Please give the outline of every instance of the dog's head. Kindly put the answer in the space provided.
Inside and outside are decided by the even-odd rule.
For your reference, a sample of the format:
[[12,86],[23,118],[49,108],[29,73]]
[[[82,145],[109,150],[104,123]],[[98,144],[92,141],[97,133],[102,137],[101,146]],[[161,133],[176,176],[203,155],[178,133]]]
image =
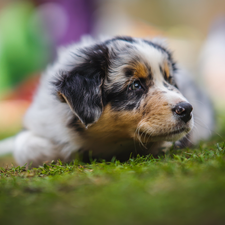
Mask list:
[[174,141],[181,138],[190,131],[193,125],[192,112],[192,107],[180,92],[177,87],[173,76],[176,71],[176,66],[169,51],[164,47],[154,42],[142,39],[126,37],[118,37],[87,47],[77,48],[70,53],[71,60],[73,68],[69,71],[61,71],[60,77],[54,82],[57,94],[62,102],[66,102],[74,114],[82,131],[93,135],[101,133],[102,137],[127,139],[131,138],[139,140],[142,142],[165,141]]

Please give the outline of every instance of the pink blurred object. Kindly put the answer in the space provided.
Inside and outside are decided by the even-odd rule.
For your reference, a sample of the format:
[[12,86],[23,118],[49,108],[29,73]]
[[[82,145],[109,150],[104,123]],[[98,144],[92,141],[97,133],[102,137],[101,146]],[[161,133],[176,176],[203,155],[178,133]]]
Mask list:
[[29,106],[30,102],[29,101],[21,100],[7,100],[0,102],[0,110],[1,114],[0,119],[0,131],[3,132],[12,131],[20,129],[22,122],[22,118],[25,112]]
[[28,79],[22,83],[14,90],[7,94],[1,102],[0,100],[0,132],[10,132],[19,130],[21,128],[22,120],[23,116],[30,104],[32,100],[35,91],[38,85],[40,76],[38,75],[34,75],[36,76],[32,76]]
[[29,77],[29,78],[24,81],[13,90],[4,97],[4,101],[5,100],[11,101],[9,100],[16,101],[24,101],[31,102],[34,94],[39,83],[40,75],[41,74],[36,74]]

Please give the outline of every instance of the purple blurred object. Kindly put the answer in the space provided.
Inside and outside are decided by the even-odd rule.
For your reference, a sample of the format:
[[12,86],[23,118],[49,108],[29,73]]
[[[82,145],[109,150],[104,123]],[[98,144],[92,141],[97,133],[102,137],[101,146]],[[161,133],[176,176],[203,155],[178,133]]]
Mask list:
[[82,35],[87,34],[91,34],[93,25],[93,15],[94,9],[95,3],[94,5],[95,0],[36,0],[35,2],[39,5],[39,9],[41,9],[41,14],[44,24],[45,28],[50,32],[50,35],[54,37],[56,29],[59,29],[60,35],[56,36],[55,44],[58,46],[63,45],[69,44],[75,41],[78,41]]

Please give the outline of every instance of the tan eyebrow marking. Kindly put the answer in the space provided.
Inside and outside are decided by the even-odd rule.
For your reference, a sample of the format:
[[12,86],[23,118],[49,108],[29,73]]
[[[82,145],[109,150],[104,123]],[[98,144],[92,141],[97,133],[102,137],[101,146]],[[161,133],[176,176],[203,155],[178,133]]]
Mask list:
[[170,75],[170,71],[169,66],[167,62],[165,62],[164,65],[164,74],[162,75],[165,75],[165,78],[169,79]]
[[148,76],[148,71],[146,67],[143,63],[139,62],[137,63],[135,63],[134,68],[134,77],[137,78],[142,78],[146,79]]

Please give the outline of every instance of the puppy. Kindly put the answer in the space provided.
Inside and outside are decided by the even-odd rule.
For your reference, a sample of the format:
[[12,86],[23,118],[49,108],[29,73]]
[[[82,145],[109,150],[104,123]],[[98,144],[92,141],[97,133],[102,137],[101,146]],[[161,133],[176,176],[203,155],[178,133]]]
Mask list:
[[[127,37],[116,37],[111,39],[97,42],[93,40],[83,41],[60,50],[57,62],[50,66],[42,76],[38,90],[31,105],[24,118],[24,130],[18,134],[15,141],[14,156],[19,165],[30,164],[32,161],[32,166],[37,166],[47,161],[60,159],[65,162],[73,160],[75,154],[80,154],[84,161],[93,158],[110,160],[114,156],[121,160],[126,160],[131,156],[151,154],[157,156],[166,147],[170,146],[177,140],[176,144],[184,147],[203,138],[208,138],[209,134],[203,132],[201,125],[196,132],[189,133],[194,126],[193,107],[183,95],[179,85],[193,98],[202,97],[202,104],[206,107],[206,111],[201,111],[203,105],[195,104],[200,110],[200,117],[207,113],[206,120],[201,122],[208,130],[213,128],[213,113],[207,98],[197,89],[192,90],[193,83],[189,78],[181,77],[171,54],[164,46],[156,41]],[[182,84],[183,79],[187,84]]]

